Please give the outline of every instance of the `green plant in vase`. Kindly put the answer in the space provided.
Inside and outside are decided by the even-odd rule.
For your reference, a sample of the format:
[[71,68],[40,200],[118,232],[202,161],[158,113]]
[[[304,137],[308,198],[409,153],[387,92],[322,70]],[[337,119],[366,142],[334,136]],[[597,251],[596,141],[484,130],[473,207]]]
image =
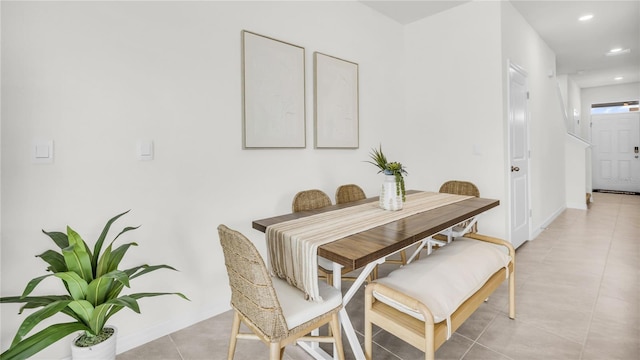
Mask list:
[[[26,309],[40,309],[28,315],[19,328],[9,348],[0,355],[1,360],[26,359],[66,336],[78,331],[84,331],[84,335],[75,342],[79,346],[92,346],[105,340],[114,330],[104,326],[108,319],[126,307],[140,314],[138,302],[141,298],[165,295],[176,295],[187,300],[186,296],[180,293],[135,293],[121,296],[121,291],[126,287],[130,287],[130,280],[159,269],[176,270],[169,265],[139,265],[122,271],[117,268],[130,246],[138,246],[135,242],[127,243],[114,248],[114,242],[123,234],[139,227],[125,227],[102,252],[102,247],[112,224],[128,211],[111,218],[106,224],[92,251],[79,234],[67,225],[67,233],[42,231],[59,247],[60,251],[48,250],[37,256],[47,263],[50,274],[31,279],[20,296],[0,297],[0,303],[23,303],[19,313]],[[62,295],[29,296],[39,283],[49,277],[55,277],[62,281],[67,293]],[[54,324],[30,336],[25,338],[37,324],[58,313],[68,315],[73,321]]]
[[394,175],[396,182],[396,193],[398,196],[402,196],[403,203],[406,199],[405,192],[404,175],[408,175],[407,171],[404,169],[403,165],[399,162],[388,162],[380,144],[379,149],[373,148],[370,153],[370,157],[372,161],[367,161],[377,167],[381,170],[377,173],[383,173],[386,175]]

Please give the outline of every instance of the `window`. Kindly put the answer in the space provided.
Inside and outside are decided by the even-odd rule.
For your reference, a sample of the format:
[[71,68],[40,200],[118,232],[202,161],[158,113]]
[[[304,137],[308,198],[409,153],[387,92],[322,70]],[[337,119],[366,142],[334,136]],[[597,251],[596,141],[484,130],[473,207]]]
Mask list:
[[639,111],[639,101],[628,101],[626,102],[609,103],[597,104],[592,104],[591,109],[591,114],[607,114],[622,113],[634,111]]

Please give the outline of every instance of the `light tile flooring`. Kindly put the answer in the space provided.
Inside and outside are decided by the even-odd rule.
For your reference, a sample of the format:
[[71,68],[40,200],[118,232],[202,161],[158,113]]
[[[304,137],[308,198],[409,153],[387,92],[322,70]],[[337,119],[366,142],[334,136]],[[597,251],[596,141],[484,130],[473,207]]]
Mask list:
[[[588,211],[567,209],[533,241],[527,242],[517,250],[516,320],[510,320],[507,315],[507,289],[504,285],[464,323],[436,353],[436,359],[485,359],[497,360],[542,359],[627,360],[640,359],[640,296],[639,275],[640,253],[640,196],[595,193],[593,203]],[[232,317],[229,311],[119,355],[117,360],[150,359],[177,360],[225,359]],[[422,353],[384,331],[374,328],[374,359],[387,360],[411,360],[423,358]],[[268,359],[267,347],[258,341],[239,340],[235,359]],[[347,308],[361,342],[363,330],[363,295],[361,290]],[[288,346],[283,359],[312,359],[297,346]],[[388,272],[395,265],[382,265],[381,274]],[[346,359],[354,359],[351,351],[346,349]]]

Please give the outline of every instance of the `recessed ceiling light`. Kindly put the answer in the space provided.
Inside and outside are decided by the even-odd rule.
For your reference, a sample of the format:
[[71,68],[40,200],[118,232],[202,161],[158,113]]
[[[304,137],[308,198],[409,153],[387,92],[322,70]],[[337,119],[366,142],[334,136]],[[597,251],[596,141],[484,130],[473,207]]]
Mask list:
[[586,21],[590,20],[594,17],[593,14],[587,14],[582,16],[577,20],[582,21]]
[[623,77],[621,76],[617,76],[619,77],[615,77],[614,80],[619,81],[619,80],[623,80]]
[[609,56],[614,56],[619,55],[626,54],[630,52],[630,49],[628,48],[625,49],[621,48],[616,48],[612,49],[604,55]]

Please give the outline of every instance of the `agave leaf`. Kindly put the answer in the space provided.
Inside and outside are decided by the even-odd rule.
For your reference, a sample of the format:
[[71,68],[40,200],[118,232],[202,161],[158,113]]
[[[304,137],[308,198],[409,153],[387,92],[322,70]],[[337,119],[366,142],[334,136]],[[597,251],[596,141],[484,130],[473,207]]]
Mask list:
[[100,277],[93,280],[89,285],[87,296],[87,300],[96,306],[106,301],[108,292],[112,287],[114,280],[127,286],[129,286],[129,276],[124,272],[119,270],[115,270]]
[[27,359],[50,345],[67,336],[79,330],[90,330],[88,327],[81,323],[77,322],[71,322],[52,325],[11,347],[6,351],[0,355],[1,360],[18,360]]
[[76,300],[70,302],[68,306],[81,318],[84,323],[88,325],[91,319],[92,314],[94,310],[94,306],[89,302],[85,300]]
[[132,246],[138,246],[138,244],[134,242],[131,243],[123,244],[111,252],[109,262],[107,268],[107,273],[117,269],[120,262],[128,250]]
[[94,248],[93,255],[91,259],[92,268],[97,268],[98,261],[100,254],[101,248],[112,224],[119,218],[127,213],[131,210],[126,211],[117,215],[112,218],[106,223],[100,236],[96,242]]
[[167,295],[176,295],[186,300],[191,300],[183,294],[181,293],[176,292],[166,293],[167,292],[164,292],[160,293],[137,293],[126,295],[135,299],[139,299],[147,297],[151,297]]
[[95,268],[95,277],[98,278],[104,274],[108,273],[109,271],[108,266],[111,259],[112,247],[113,242],[109,244],[109,245],[105,250],[98,260],[97,265]]
[[69,227],[67,227],[68,236],[70,245],[66,248],[62,249],[62,252],[69,271],[75,272],[87,282],[93,281],[93,274],[91,262],[91,256],[87,251],[86,244],[79,234]]
[[60,249],[62,249],[68,247],[69,245],[67,234],[60,232],[48,232],[44,230],[42,230],[42,232],[50,237],[57,245]]
[[89,324],[93,332],[97,334],[102,330],[106,323],[107,317],[107,312],[114,307],[122,308],[122,306],[118,306],[111,304],[101,304],[94,309],[92,316],[90,320]]
[[50,317],[55,314],[61,312],[71,301],[69,300],[63,300],[49,303],[41,309],[31,314],[23,321],[16,334],[13,341],[11,346],[13,346],[20,342],[24,336],[43,320]]
[[63,272],[67,271],[67,267],[62,254],[52,250],[48,250],[43,253],[36,256],[41,258],[50,265],[48,268],[49,271],[54,272]]
[[129,276],[130,280],[140,276],[153,271],[164,268],[172,270],[177,271],[176,269],[168,265],[162,264],[160,265],[152,265],[154,266],[144,265],[142,266],[143,270],[139,272],[137,272]]
[[114,282],[116,283],[112,283],[112,285],[106,296],[106,299],[113,299],[117,298],[124,287],[124,284],[120,282]]
[[129,308],[137,313],[140,313],[139,304],[138,306],[137,300],[136,298],[129,295],[124,295],[126,296],[122,296],[115,299],[111,299],[106,302],[102,305],[112,305],[128,307]]
[[40,282],[44,279],[53,275],[55,274],[46,274],[48,275],[41,276],[30,280],[22,294],[21,297],[27,297]]
[[71,296],[74,300],[85,300],[88,287],[87,282],[83,279],[76,273],[72,271],[61,273],[56,273],[53,275],[63,280],[66,284],[69,292]]

